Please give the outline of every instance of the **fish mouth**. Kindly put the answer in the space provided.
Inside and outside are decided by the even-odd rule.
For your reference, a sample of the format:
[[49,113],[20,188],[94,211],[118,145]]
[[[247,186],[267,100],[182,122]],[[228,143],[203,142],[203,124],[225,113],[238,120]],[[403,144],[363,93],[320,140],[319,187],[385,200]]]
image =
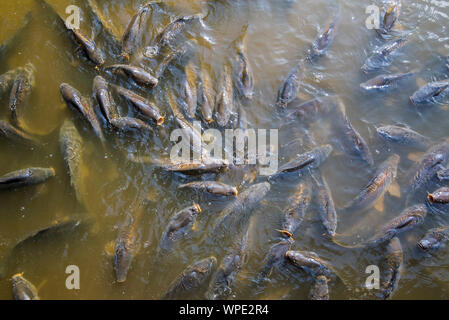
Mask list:
[[165,118],[163,117],[159,117],[156,122],[159,127],[161,125],[165,122]]
[[193,206],[198,212],[199,213],[203,212],[202,211],[202,210],[199,204],[194,203]]
[[428,193],[427,197],[430,203],[434,203],[435,201],[434,195],[429,193]]

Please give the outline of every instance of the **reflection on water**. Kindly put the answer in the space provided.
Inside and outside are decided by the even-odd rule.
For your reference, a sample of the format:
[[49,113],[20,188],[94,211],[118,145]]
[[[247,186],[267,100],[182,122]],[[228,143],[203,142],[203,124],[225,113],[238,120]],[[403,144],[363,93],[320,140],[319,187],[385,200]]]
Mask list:
[[[1,139],[0,174],[30,167],[53,167],[57,173],[55,177],[38,186],[0,192],[0,260],[1,264],[0,299],[12,299],[10,276],[21,271],[38,288],[41,299],[115,299],[157,299],[163,296],[171,283],[186,267],[214,255],[219,265],[243,235],[241,228],[231,228],[214,235],[212,231],[219,213],[233,200],[177,188],[180,184],[192,182],[195,178],[167,173],[153,166],[130,161],[130,156],[157,160],[166,159],[170,153],[170,133],[177,127],[169,103],[170,92],[180,97],[185,57],[169,67],[154,90],[136,85],[122,76],[95,69],[52,13],[38,0],[0,1],[0,43],[7,41],[22,27],[27,13],[31,11],[31,21],[0,52],[0,73],[31,63],[34,67],[35,85],[22,111],[24,127],[42,142],[36,146],[25,146]],[[190,28],[179,41],[194,44],[188,54],[196,57],[196,68],[208,68],[215,97],[224,67],[233,59],[232,42],[238,38],[244,25],[248,25],[245,50],[254,78],[253,100],[238,99],[236,105],[244,111],[249,128],[279,129],[279,163],[283,164],[318,145],[330,143],[334,151],[321,167],[338,209],[345,206],[367,183],[381,163],[394,153],[401,155],[397,177],[402,188],[417,151],[386,142],[375,132],[378,127],[393,125],[409,127],[437,144],[449,135],[447,123],[448,101],[444,96],[431,105],[413,106],[408,97],[425,83],[445,79],[448,73],[449,39],[447,35],[449,8],[445,1],[403,0],[398,20],[393,29],[398,34],[409,34],[407,45],[395,54],[389,66],[367,75],[360,69],[369,55],[386,42],[365,26],[367,1],[183,0],[155,5],[138,48],[129,62],[153,70],[161,61],[145,57],[145,51],[165,26],[179,16],[201,14],[205,17]],[[260,289],[255,280],[271,247],[278,242],[288,196],[297,188],[298,177],[294,175],[273,181],[270,191],[248,220],[247,259],[233,282],[231,299],[307,299],[312,284],[311,276],[288,265],[281,265],[271,273],[269,282]],[[132,90],[155,104],[166,117],[165,123],[152,133],[134,132],[126,134],[105,129],[106,142],[102,144],[93,131],[67,107],[59,92],[61,82],[72,85],[95,106],[92,89],[93,78],[99,74],[115,84]],[[324,56],[304,62],[297,100],[304,101],[326,95],[337,95],[345,106],[347,117],[369,146],[374,162],[373,167],[348,154],[340,133],[332,127],[333,115],[325,115],[308,128],[298,120],[287,119],[275,104],[279,88],[294,67],[305,57],[318,33],[323,31],[337,12],[339,16],[335,40]],[[325,237],[317,206],[313,201],[294,237],[293,249],[313,251],[330,264],[342,281],[330,281],[330,299],[375,298],[375,293],[364,289],[367,265],[382,265],[386,248],[360,249],[342,248]],[[395,298],[448,298],[446,283],[449,276],[444,247],[435,253],[422,253],[415,245],[429,229],[449,223],[442,210],[429,212],[423,224],[399,236],[404,253],[403,269]],[[105,54],[105,66],[123,62],[113,38],[120,39],[130,20],[145,1],[67,0],[47,0],[62,17],[69,3],[81,7],[81,32],[92,38]],[[406,200],[386,194],[383,213],[374,209],[355,215],[338,214],[337,236],[349,246],[372,236],[373,230],[402,213]],[[146,207],[136,226],[136,248],[126,282],[117,284],[113,267],[114,244],[120,229],[142,199],[146,200]],[[83,201],[78,202],[60,150],[59,129],[67,118],[75,123],[83,140],[81,176]],[[175,243],[171,251],[159,255],[160,240],[172,216],[194,202],[200,204],[202,210],[190,235]],[[265,177],[250,177],[253,172],[235,167],[223,173],[204,175],[203,180],[215,180],[239,187],[239,194],[254,183],[265,182]],[[83,220],[85,224],[67,233],[57,233],[12,250],[19,241],[59,220],[68,218]],[[381,73],[408,73],[415,73],[388,91],[363,91],[359,84]],[[68,265],[77,265],[81,272],[81,290],[66,290],[65,271]],[[114,94],[120,116],[136,117],[140,114],[124,99]],[[10,121],[9,98],[8,94],[1,96],[1,118]],[[94,5],[96,15],[105,17],[109,32],[104,32],[88,5]],[[203,298],[209,284],[205,282],[200,290],[187,294],[184,298]],[[432,181],[428,188],[435,190],[445,182]],[[416,196],[415,202],[424,202],[426,191]],[[203,123],[203,128],[217,128],[217,123]],[[305,174],[299,179],[311,183]]]

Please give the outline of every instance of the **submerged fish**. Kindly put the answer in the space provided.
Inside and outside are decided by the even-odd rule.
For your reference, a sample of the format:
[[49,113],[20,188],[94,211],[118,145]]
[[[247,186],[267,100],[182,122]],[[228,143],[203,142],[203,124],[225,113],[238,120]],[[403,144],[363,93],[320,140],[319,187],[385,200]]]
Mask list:
[[389,243],[387,248],[386,261],[385,275],[384,277],[385,281],[383,281],[382,286],[381,299],[387,299],[391,298],[397,288],[400,278],[401,269],[403,261],[403,253],[401,244],[398,238],[394,237]]
[[430,139],[408,128],[400,127],[391,125],[377,128],[378,135],[387,141],[398,144],[412,147],[423,148],[428,148],[430,143]]
[[35,75],[34,77],[35,68],[33,64],[27,63],[21,70],[15,79],[13,83],[10,95],[9,106],[11,112],[12,120],[13,124],[22,128],[24,127],[22,123],[23,111],[24,105],[32,90],[35,84]]
[[309,297],[310,300],[329,300],[329,289],[328,285],[329,279],[324,275],[319,275],[314,278],[314,280],[313,284],[310,290]]
[[23,273],[19,273],[21,274],[16,274],[12,276],[12,285],[13,295],[15,300],[40,300],[39,296],[38,295],[38,291],[34,285],[26,279],[23,277]]
[[194,190],[207,192],[213,194],[218,195],[231,196],[229,195],[237,196],[238,194],[237,188],[220,182],[210,181],[198,181],[180,185],[179,184],[178,189],[189,188]]
[[397,169],[400,159],[399,155],[394,154],[382,163],[377,170],[374,176],[356,197],[341,210],[345,212],[358,212],[366,210],[372,207],[378,200],[383,202],[383,196],[395,179],[397,174]]
[[377,76],[365,82],[360,84],[360,87],[368,91],[372,90],[387,89],[397,85],[398,82],[402,80],[410,77],[414,75],[415,74],[411,72],[409,73],[386,74],[385,74]]
[[101,76],[95,76],[93,83],[93,89],[94,95],[100,107],[103,114],[108,122],[111,123],[112,119],[119,117],[115,103],[108,88],[109,86],[105,79]]
[[200,287],[209,277],[216,267],[217,263],[217,259],[212,256],[211,257],[201,260],[190,266],[186,268],[178,278],[171,283],[168,290],[163,299],[178,299],[185,294],[194,290]]
[[0,54],[10,45],[23,34],[24,30],[26,29],[30,22],[32,17],[32,13],[30,10],[25,16],[25,18],[23,22],[19,28],[12,36],[2,43],[0,43]]
[[28,134],[14,127],[8,123],[2,120],[0,120],[0,136],[2,136],[9,140],[25,145],[33,146],[39,144],[38,140],[35,139],[35,138]]
[[337,227],[338,218],[330,188],[329,187],[326,180],[318,169],[311,175],[314,180],[314,193],[316,194],[318,207],[319,215],[327,234],[331,237],[335,236]]
[[274,268],[278,266],[285,261],[285,252],[289,251],[294,241],[292,238],[286,238],[275,244],[271,248],[267,255],[263,261],[263,266],[260,272],[257,277],[257,283],[259,284],[263,281],[270,276]]
[[91,61],[98,66],[102,66],[105,62],[104,55],[96,45],[95,41],[92,39],[90,39],[81,32],[80,30],[67,28],[67,29],[71,31],[74,36],[74,37],[84,50],[87,56],[90,60]]
[[158,79],[148,72],[142,68],[124,64],[115,64],[117,65],[112,65],[105,68],[113,73],[121,73],[132,79],[134,81],[139,84],[141,84],[152,88],[158,85]]
[[319,116],[327,115],[331,117],[336,110],[337,106],[333,97],[320,97],[304,102],[302,102],[296,105],[289,106],[289,110],[288,117],[295,115],[299,118],[301,122],[308,126],[313,122],[317,120]]
[[443,187],[431,193],[429,193],[427,197],[430,203],[440,203],[444,204],[449,203],[449,187]]
[[157,125],[161,125],[164,123],[165,119],[161,114],[158,108],[152,103],[139,95],[138,95],[131,91],[121,87],[116,86],[117,93],[123,97],[128,101],[140,112],[147,117],[151,118],[155,121]]
[[301,81],[303,65],[301,61],[290,73],[286,79],[283,83],[278,93],[276,105],[279,107],[287,107],[288,104],[295,99],[298,93]]
[[331,145],[323,145],[318,147],[317,147],[310,151],[306,153],[299,155],[298,157],[283,165],[279,168],[277,173],[270,177],[273,178],[283,173],[295,172],[302,169],[307,167],[310,168],[316,168],[320,166],[329,156],[333,149]]
[[417,90],[410,98],[410,99],[413,104],[417,104],[427,102],[431,99],[438,96],[449,88],[449,79],[445,79],[447,80],[438,81],[429,83],[426,85]]
[[212,82],[211,77],[209,72],[210,68],[208,68],[204,65],[202,65],[200,73],[200,87],[199,100],[202,113],[204,120],[209,123],[213,122],[214,98],[214,94]]
[[199,213],[203,212],[198,204],[194,203],[193,205],[189,207],[182,210],[174,215],[170,220],[161,240],[160,247],[164,250],[170,250],[175,242],[179,240],[192,230],[194,224]]
[[392,57],[394,53],[404,46],[407,42],[407,37],[400,38],[389,42],[374,51],[372,55],[368,57],[361,69],[366,73],[370,72],[389,65],[392,63]]
[[186,114],[189,119],[194,119],[196,112],[198,103],[197,82],[197,77],[195,67],[192,60],[189,60],[185,68],[185,79],[183,79],[181,87],[181,98],[184,103],[186,110],[185,109]]
[[393,27],[398,18],[399,14],[399,10],[400,4],[392,3],[387,9],[383,19],[382,26],[380,29],[376,29],[376,32],[381,36],[389,33]]
[[254,92],[254,81],[252,72],[251,68],[249,64],[248,58],[246,53],[245,40],[247,33],[248,26],[247,24],[242,27],[241,34],[233,43],[233,45],[237,53],[235,67],[235,81],[236,87],[240,95],[241,96],[247,99],[252,99]]
[[300,268],[310,272],[314,276],[323,275],[327,277],[335,273],[334,272],[328,263],[318,257],[317,253],[306,251],[298,251],[288,250],[285,255],[288,261],[293,265],[298,268]]
[[319,36],[317,37],[312,45],[311,52],[311,58],[317,57],[322,55],[326,52],[333,42],[336,34],[338,15],[335,15],[335,16],[329,24],[324,31],[320,32]]
[[229,161],[220,159],[208,158],[203,160],[199,163],[187,163],[160,165],[161,168],[166,171],[180,173],[188,175],[199,175],[207,173],[218,173],[228,168],[229,166]]
[[217,122],[219,126],[223,127],[227,125],[233,112],[235,108],[234,106],[235,102],[232,82],[232,78],[229,66],[225,64],[223,68],[223,72],[221,77],[221,81],[218,88],[218,96],[216,102],[217,111],[216,116]]
[[188,44],[182,45],[178,48],[164,56],[162,61],[161,62],[156,68],[154,72],[155,78],[159,79],[162,77],[169,65],[180,59],[188,53],[192,48],[192,46]]
[[447,227],[436,228],[430,229],[426,234],[418,243],[418,245],[421,249],[425,251],[430,250],[434,250],[440,248],[448,239],[449,241],[449,227],[445,226]]
[[55,176],[55,170],[52,168],[39,168],[36,167],[32,168],[23,169],[11,172],[0,177],[0,190],[7,190],[14,189],[22,187],[35,185],[40,184]]
[[307,211],[310,205],[312,192],[310,184],[307,182],[300,182],[297,187],[294,193],[287,201],[287,206],[285,210],[284,219],[281,232],[292,237],[295,232],[299,227],[302,222]]
[[247,230],[242,239],[232,248],[230,253],[225,257],[213,277],[206,295],[206,299],[213,300],[225,300],[232,292],[232,286],[243,265],[246,264],[248,247],[247,240],[248,236],[248,232]]
[[92,107],[85,97],[82,96],[80,92],[68,84],[64,83],[60,85],[61,95],[66,103],[71,109],[80,114],[85,121],[89,123],[97,136],[102,142],[105,141],[104,135],[98,119],[93,108]]
[[82,139],[78,131],[72,122],[67,119],[62,126],[60,130],[60,138],[59,136],[61,150],[65,163],[69,173],[71,185],[75,191],[76,197],[79,203],[83,203],[84,196],[82,192],[82,165],[83,143]]
[[122,40],[122,56],[129,60],[130,55],[134,53],[139,41],[142,37],[143,32],[144,34],[146,24],[148,19],[151,14],[151,3],[141,7],[137,13],[133,17],[127,27],[123,35]]

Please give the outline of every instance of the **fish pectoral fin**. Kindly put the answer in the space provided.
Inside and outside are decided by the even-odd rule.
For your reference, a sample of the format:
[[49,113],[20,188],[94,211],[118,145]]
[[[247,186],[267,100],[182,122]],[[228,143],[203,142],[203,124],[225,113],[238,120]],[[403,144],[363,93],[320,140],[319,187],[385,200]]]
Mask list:
[[408,159],[414,162],[416,162],[420,160],[424,153],[422,152],[412,152],[414,153],[409,153],[407,156]]
[[380,212],[384,212],[384,195],[382,195],[374,204],[374,206],[375,210]]
[[401,196],[401,190],[400,185],[396,182],[392,182],[388,188],[387,190],[389,193],[391,195],[397,198],[400,198]]
[[115,250],[115,241],[109,241],[105,246],[104,250],[107,255],[107,256],[112,257],[114,256]]

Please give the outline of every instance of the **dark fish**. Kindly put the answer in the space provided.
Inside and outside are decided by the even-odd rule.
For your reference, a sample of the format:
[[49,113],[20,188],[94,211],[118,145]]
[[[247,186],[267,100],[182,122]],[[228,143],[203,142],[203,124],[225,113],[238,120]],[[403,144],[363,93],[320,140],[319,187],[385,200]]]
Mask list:
[[204,65],[201,67],[200,78],[200,86],[199,91],[200,89],[199,97],[200,105],[202,113],[204,119],[209,123],[213,122],[214,98],[214,93],[213,86],[209,70],[211,70]]
[[[270,190],[271,188],[270,184],[267,182],[256,184],[251,186],[237,196],[233,202],[228,205],[224,208],[216,219],[213,230],[226,223],[232,220],[240,220],[238,221],[246,220],[253,210],[259,205],[261,201]],[[217,234],[215,231],[211,234]]]
[[248,26],[247,24],[242,27],[241,34],[233,43],[235,49],[237,53],[235,67],[235,81],[236,87],[240,95],[241,96],[247,99],[252,99],[254,92],[254,81],[252,71],[248,59],[246,52],[245,44],[245,40],[247,33]]
[[7,190],[14,189],[22,187],[35,185],[40,184],[44,182],[50,178],[55,176],[55,170],[52,168],[28,168],[26,169],[18,170],[4,175],[0,177],[0,190]]
[[284,216],[284,221],[282,227],[282,233],[292,237],[295,232],[299,227],[302,222],[307,211],[310,205],[312,192],[310,184],[306,182],[300,182],[297,187],[294,193],[287,201],[287,205]]
[[158,79],[148,72],[142,68],[124,64],[117,64],[105,68],[105,70],[109,70],[113,73],[121,73],[132,79],[134,81],[139,84],[141,84],[152,88],[158,85]]
[[288,104],[295,99],[298,93],[301,81],[302,75],[302,70],[303,64],[299,63],[290,73],[287,78],[283,83],[278,93],[276,105],[279,107],[287,107]]
[[382,163],[377,170],[374,176],[356,197],[352,201],[341,210],[345,212],[358,212],[366,210],[372,207],[376,201],[383,201],[382,197],[395,179],[397,174],[397,169],[400,159],[398,155],[394,154]]
[[440,168],[446,164],[449,158],[449,141],[445,141],[429,149],[421,158],[415,166],[410,170],[409,177],[407,185],[407,194],[410,200],[414,196],[415,192],[429,181],[433,177],[434,177]]
[[192,230],[198,214],[202,212],[201,207],[195,203],[189,207],[182,210],[174,215],[170,220],[161,240],[160,247],[164,250],[170,250],[175,242],[179,240]]
[[418,242],[418,246],[424,251],[437,249],[443,245],[449,238],[449,227],[442,227],[440,228],[436,228],[430,229],[422,239]]
[[143,121],[139,119],[130,117],[120,117],[116,118],[111,119],[111,125],[116,129],[123,132],[128,132],[134,130],[140,131],[143,132],[154,132],[153,128],[151,127]]
[[207,293],[206,294],[206,299],[213,300],[225,300],[232,292],[231,288],[238,274],[246,262],[247,258],[248,244],[247,242],[248,234],[247,230],[243,237],[223,260],[212,279]]
[[117,93],[123,97],[128,101],[140,112],[147,117],[151,118],[155,121],[157,125],[161,125],[164,123],[165,119],[160,113],[159,109],[152,103],[144,98],[127,89],[117,86],[116,89]]
[[80,92],[71,86],[63,82],[60,87],[61,94],[67,105],[73,110],[81,115],[82,115],[83,119],[89,123],[93,129],[95,133],[102,142],[105,141],[101,127],[98,119],[96,115],[94,110],[88,101],[80,93]]
[[220,182],[210,181],[199,181],[197,182],[193,182],[185,184],[180,185],[179,184],[178,189],[185,188],[189,188],[194,190],[207,192],[212,194],[228,196],[232,195],[237,197],[238,193],[237,188]]
[[328,263],[318,257],[317,253],[306,251],[298,251],[288,250],[285,255],[288,261],[294,265],[295,267],[303,269],[310,272],[314,276],[323,275],[327,277],[335,273],[334,272]]
[[336,15],[324,31],[320,32],[319,36],[316,38],[312,46],[311,51],[311,58],[317,57],[322,55],[326,52],[333,42],[335,38],[336,32],[337,27],[338,15]]
[[23,111],[24,105],[32,90],[35,84],[35,75],[34,77],[35,67],[31,63],[27,63],[21,70],[15,79],[13,83],[10,95],[9,106],[11,112],[12,120],[13,124],[22,128],[23,128],[21,119],[23,115]]
[[180,47],[171,52],[164,56],[162,61],[161,62],[157,67],[154,72],[156,78],[159,79],[161,78],[168,67],[171,64],[180,59],[188,52],[192,49],[191,46],[187,45],[181,45]]
[[331,145],[324,145],[317,147],[310,151],[301,155],[287,163],[283,165],[279,168],[277,173],[272,176],[272,178],[284,173],[296,172],[297,171],[307,167],[310,168],[316,168],[320,166],[329,156],[333,149]]
[[25,145],[34,146],[34,145],[38,145],[39,143],[35,138],[24,132],[14,127],[8,123],[2,120],[0,120],[0,136],[2,136],[9,140]]
[[140,8],[136,15],[132,18],[125,31],[122,38],[122,56],[129,60],[130,55],[133,54],[145,30],[146,23],[148,19],[151,14],[151,8],[150,3]]
[[199,175],[207,173],[218,173],[225,170],[229,167],[229,161],[220,159],[208,158],[203,160],[199,163],[187,163],[160,165],[161,168],[166,171],[180,173],[188,175]]
[[8,71],[1,75],[0,76],[0,96],[2,96],[6,93],[11,91],[11,88],[15,80],[19,74],[23,71],[23,67],[19,67]]
[[449,203],[449,187],[443,187],[431,193],[429,193],[427,197],[430,203],[440,203],[444,204]]
[[103,31],[105,31],[108,37],[113,41],[114,45],[117,45],[120,41],[120,37],[118,32],[115,27],[111,22],[111,20],[106,17],[100,10],[96,4],[94,0],[87,0],[88,6],[90,9],[95,19],[99,22],[101,26]]
[[303,123],[308,126],[313,122],[317,120],[319,116],[327,115],[331,116],[331,118],[337,107],[333,97],[320,97],[304,102],[302,102],[297,105],[293,105],[289,106],[288,111],[289,109],[288,117],[291,117],[293,115],[297,116],[301,121]]
[[274,268],[280,264],[285,261],[285,254],[291,247],[294,241],[290,238],[286,238],[288,239],[283,239],[278,243],[272,246],[268,254],[264,259],[263,266],[258,277],[260,281],[270,276]]
[[377,133],[385,140],[390,142],[408,146],[427,149],[430,143],[430,139],[412,130],[407,128],[390,125],[391,126],[386,126],[377,128]]
[[400,278],[400,274],[403,261],[403,252],[401,244],[398,238],[394,237],[389,243],[387,249],[386,260],[386,264],[385,281],[383,281],[382,286],[381,299],[387,299],[391,298],[397,288]]
[[201,260],[190,266],[185,269],[182,273],[177,279],[173,281],[163,299],[178,299],[187,293],[200,287],[209,277],[216,267],[217,263],[217,259],[212,256],[211,257]]
[[440,81],[434,82],[429,83],[426,85],[417,90],[410,98],[410,99],[413,104],[417,104],[427,102],[431,99],[438,96],[449,88],[449,79],[448,79]]
[[137,230],[141,216],[144,210],[144,203],[139,203],[137,207],[130,209],[133,212],[127,213],[125,220],[119,231],[115,245],[114,264],[114,269],[117,282],[121,283],[125,281],[133,259],[135,254],[137,238]]
[[404,46],[407,42],[407,37],[403,37],[389,42],[374,51],[372,55],[368,57],[361,69],[366,73],[370,72],[389,65],[392,63],[392,57],[395,52]]
[[365,246],[371,247],[383,244],[389,241],[399,234],[406,231],[411,229],[423,223],[424,219],[427,214],[427,209],[425,205],[414,205],[414,206],[407,208],[397,217],[393,219],[380,228],[372,238],[365,243]]
[[329,289],[328,285],[329,279],[324,275],[319,275],[314,278],[314,282],[310,290],[309,297],[310,300],[329,300]]
[[377,76],[365,82],[360,84],[360,87],[367,91],[374,90],[386,89],[390,88],[395,85],[400,81],[404,79],[408,78],[414,75],[414,73],[399,73],[395,74],[385,74]]
[[327,233],[331,237],[335,236],[337,227],[338,218],[330,188],[329,187],[326,180],[318,170],[314,170],[316,171],[311,175],[315,182],[314,187],[314,193],[316,194],[319,214],[320,218]]
[[72,122],[67,119],[62,126],[60,130],[60,145],[62,154],[67,168],[69,173],[71,184],[75,191],[76,197],[79,203],[83,203],[82,182],[82,165],[83,143],[82,139],[78,131]]
[[196,112],[198,104],[197,83],[197,77],[195,67],[192,60],[189,60],[185,68],[185,77],[182,82],[181,89],[181,98],[186,108],[186,114],[189,119],[194,119]]
[[101,76],[95,76],[93,83],[93,89],[94,95],[100,107],[103,114],[108,122],[111,123],[112,119],[114,119],[119,117],[115,103],[108,88],[109,86],[105,79]]
[[76,29],[70,29],[68,28],[72,33],[77,42],[79,43],[84,50],[87,56],[92,62],[98,66],[102,66],[105,62],[104,55],[96,45],[95,41],[89,38],[83,34],[80,30]]
[[391,4],[386,11],[381,28],[376,30],[379,35],[381,36],[389,33],[393,27],[398,18],[399,14],[399,8],[398,4]]
[[34,285],[26,279],[23,277],[23,273],[19,273],[21,274],[16,274],[12,276],[12,285],[13,295],[15,300],[40,300],[39,296],[38,295],[38,291]]
[[218,96],[216,100],[217,113],[216,116],[217,122],[219,126],[223,127],[227,125],[234,110],[234,94],[233,89],[232,78],[229,66],[225,64],[223,68],[223,72],[221,77],[221,81],[218,88]]

